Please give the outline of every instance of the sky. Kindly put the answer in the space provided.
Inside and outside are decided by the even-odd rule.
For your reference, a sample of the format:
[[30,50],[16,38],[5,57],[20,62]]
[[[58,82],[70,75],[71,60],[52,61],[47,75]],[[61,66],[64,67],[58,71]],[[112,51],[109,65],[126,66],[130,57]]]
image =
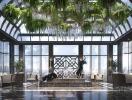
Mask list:
[[122,1],[128,5],[128,6],[132,8],[132,3],[128,0],[120,0]]

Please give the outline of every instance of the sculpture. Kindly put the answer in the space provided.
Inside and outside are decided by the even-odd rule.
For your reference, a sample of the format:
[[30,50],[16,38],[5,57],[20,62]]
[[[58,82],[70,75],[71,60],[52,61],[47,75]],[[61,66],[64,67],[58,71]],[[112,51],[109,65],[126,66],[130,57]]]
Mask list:
[[43,77],[42,78],[43,81],[51,81],[56,78],[57,78],[57,75],[53,72]]
[[83,69],[83,65],[87,63],[86,62],[85,60],[80,60],[80,64],[78,69],[76,73],[76,74],[78,78],[81,77]]

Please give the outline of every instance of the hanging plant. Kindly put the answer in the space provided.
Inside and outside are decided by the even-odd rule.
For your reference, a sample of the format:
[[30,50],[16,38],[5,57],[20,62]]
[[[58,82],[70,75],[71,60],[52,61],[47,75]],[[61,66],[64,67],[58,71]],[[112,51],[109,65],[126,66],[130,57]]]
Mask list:
[[38,31],[42,29],[45,29],[47,27],[47,23],[43,20],[39,19],[32,19],[28,21],[25,23],[25,25],[26,29],[30,32],[33,32]]
[[62,21],[62,20],[58,14],[54,12],[51,17],[50,26],[54,26],[58,27],[58,25],[60,25]]
[[30,32],[32,32],[37,31],[41,29],[45,29],[47,26],[47,22],[45,20],[39,19],[33,19],[32,14],[32,10],[30,9],[26,9],[21,12],[23,12],[21,16],[22,20],[22,21],[25,25],[26,29]]
[[52,13],[56,12],[55,6],[49,2],[44,3],[42,6],[41,4],[40,10],[41,12],[46,14],[47,15],[52,15]]
[[80,25],[81,27],[84,22],[85,18],[84,17],[84,13],[80,13],[75,11],[76,12],[72,12],[70,16],[71,19],[77,23],[78,23],[79,27]]
[[88,0],[73,0],[75,4],[76,3],[77,4],[82,3],[83,4],[88,3]]
[[35,7],[36,9],[37,5],[39,5],[41,0],[23,0],[23,2],[29,4],[29,7]]
[[13,22],[14,21],[19,19],[21,12],[20,8],[18,8],[13,4],[9,4],[3,8],[3,13],[7,18],[9,20]]
[[57,10],[62,8],[64,10],[66,7],[68,3],[68,0],[51,0],[54,4]]
[[130,11],[127,6],[121,3],[117,2],[116,4],[112,6],[111,11],[111,16],[110,14],[111,19],[117,23],[118,24],[119,24],[126,20],[129,15],[130,15]]
[[71,12],[75,12],[76,10],[75,5],[71,3],[70,2],[68,6],[67,4],[66,11]]
[[107,8],[111,6],[118,1],[120,0],[97,0],[98,5],[103,6],[101,7]]
[[[128,16],[132,14],[131,13],[127,6],[121,3],[117,0],[97,0],[97,2],[89,2],[89,0],[47,0],[22,0],[22,5],[20,6],[14,6],[16,5],[11,3],[6,5],[3,9],[3,12],[7,19],[11,20],[9,21],[14,21],[20,19],[21,19],[21,22],[26,25],[27,30],[33,32],[33,31],[37,31],[43,29],[44,29],[47,27],[56,27],[58,30],[58,27],[66,31],[70,28],[69,23],[73,25],[76,25],[81,28],[83,32],[87,32],[89,30],[94,29],[93,27],[93,23],[98,25],[95,26],[100,26],[100,29],[104,29],[106,24],[105,22],[108,22],[110,18],[111,19],[115,22],[119,24],[120,23],[127,19]],[[40,16],[39,17],[35,17],[36,14],[36,16]],[[43,15],[41,16],[38,15]]]
[[82,32],[84,32],[85,33],[91,30],[92,27],[90,22],[86,22],[81,26]]
[[62,22],[60,25],[60,27],[63,31],[67,32],[68,30],[72,28],[72,26],[70,24]]

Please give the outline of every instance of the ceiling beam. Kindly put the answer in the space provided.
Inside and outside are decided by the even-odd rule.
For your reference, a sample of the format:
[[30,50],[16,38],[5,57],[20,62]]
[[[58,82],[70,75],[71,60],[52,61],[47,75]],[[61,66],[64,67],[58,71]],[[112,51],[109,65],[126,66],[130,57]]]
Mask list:
[[132,40],[132,29],[130,29],[130,30],[115,40],[114,42],[117,42],[128,41]]

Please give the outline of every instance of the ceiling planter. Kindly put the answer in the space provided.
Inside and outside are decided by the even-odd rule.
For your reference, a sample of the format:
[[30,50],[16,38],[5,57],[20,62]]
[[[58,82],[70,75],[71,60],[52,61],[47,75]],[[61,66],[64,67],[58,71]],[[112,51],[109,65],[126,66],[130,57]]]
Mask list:
[[[131,9],[121,2],[122,1],[116,0],[94,0],[94,2],[89,0],[21,0],[18,5],[13,4],[11,3],[5,6],[3,10],[4,15],[11,21],[21,20],[21,22],[25,25],[26,29],[30,32],[34,32],[38,31],[40,32],[47,28],[56,28],[59,34],[64,33],[70,32],[70,30],[77,29],[76,25],[77,26],[80,27],[81,31],[80,33],[87,33],[90,31],[95,31],[95,26],[98,33],[98,31],[104,33],[105,33],[105,28],[111,25],[108,24],[110,19],[118,25],[119,24],[126,20],[129,15],[131,15]],[[10,15],[11,17],[8,16]]]

